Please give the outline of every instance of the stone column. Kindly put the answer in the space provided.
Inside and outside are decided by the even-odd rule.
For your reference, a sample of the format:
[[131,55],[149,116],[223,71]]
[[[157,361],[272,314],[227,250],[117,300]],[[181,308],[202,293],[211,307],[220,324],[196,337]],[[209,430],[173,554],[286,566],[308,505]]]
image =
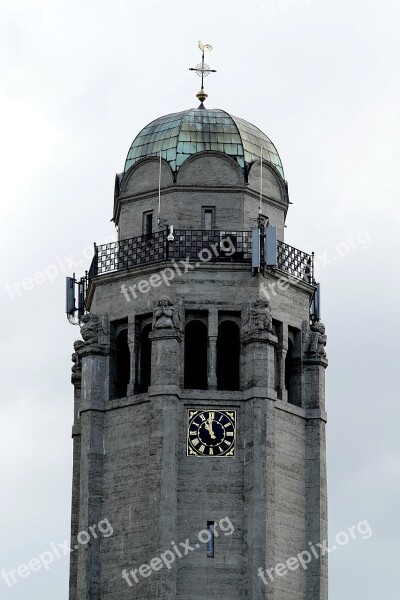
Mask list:
[[305,321],[302,328],[303,343],[302,369],[303,373],[303,400],[302,405],[308,409],[316,409],[325,410],[325,370],[328,365],[325,349],[326,341],[325,328],[322,323],[317,323],[309,327]]
[[[79,413],[81,397],[82,362],[79,353],[79,349],[85,345],[82,341],[75,341],[74,346],[75,353],[71,356],[74,364],[72,368],[71,382],[74,386],[74,424],[72,429],[73,447],[73,465],[71,525],[71,548],[75,545],[77,536],[79,532],[79,509],[80,487],[80,471],[81,449],[81,431]],[[69,590],[69,600],[76,600],[77,596],[78,552],[72,552],[70,559]]]
[[[325,329],[323,323],[317,323],[308,328],[308,324],[303,324],[303,405],[307,410],[306,433],[306,488],[307,496],[306,500],[307,512],[306,518],[308,542],[315,544],[327,541],[327,500],[326,447],[325,426],[326,422],[325,405],[325,370],[328,364],[325,350],[326,340]],[[307,573],[307,597],[311,600],[328,600],[328,556],[324,555],[310,563]]]
[[246,509],[245,522],[246,532],[245,536],[247,565],[246,597],[247,600],[262,600],[274,598],[274,583],[269,581],[267,587],[259,575],[259,568],[265,570],[276,564],[275,549],[275,411],[274,401],[259,397],[247,398],[245,409],[246,419],[246,436],[245,459],[247,467],[245,473],[245,503]]
[[287,350],[282,347],[279,348],[277,353],[278,357],[278,370],[279,374],[278,395],[283,401],[287,401],[287,392],[285,386],[285,366],[286,360]]
[[208,389],[213,390],[217,390],[217,350],[218,328],[218,309],[213,309],[209,311],[208,326],[208,341],[209,345],[208,366]]
[[247,574],[246,600],[264,600],[273,598],[273,586],[266,586],[258,574],[258,569],[264,569],[274,563],[275,529],[274,507],[275,497],[275,413],[274,402],[277,397],[275,386],[275,349],[279,340],[272,332],[272,321],[269,304],[265,299],[248,305],[244,312],[242,337],[244,382],[244,398],[246,402],[246,444],[245,451],[247,468],[245,478],[246,516]]
[[244,352],[243,369],[244,380],[243,385],[243,390],[249,390],[253,388],[259,388],[263,392],[255,392],[256,397],[259,395],[275,399],[277,398],[275,387],[275,347],[278,343],[278,339],[273,333],[271,312],[268,300],[259,300],[253,303],[249,303],[243,312],[242,343]]
[[182,340],[182,335],[178,330],[154,330],[150,333],[149,337],[152,343],[151,378],[151,390],[148,392],[153,395],[160,392],[169,392],[177,393],[179,388],[181,368],[180,353],[180,347]]
[[286,365],[286,359],[288,348],[288,327],[286,323],[283,323],[281,329],[282,335],[280,348],[279,352],[280,370],[280,387],[281,397],[282,401],[287,402],[288,398],[288,393],[286,389],[285,381]]
[[[151,384],[149,391],[151,406],[150,437],[150,452],[151,456],[149,477],[150,495],[150,510],[152,526],[149,535],[151,536],[153,556],[157,556],[161,553],[171,549],[171,542],[177,541],[177,457],[179,438],[179,391],[181,368],[181,321],[175,306],[168,297],[160,297],[154,312],[153,330],[149,336],[152,342],[151,377]],[[152,574],[149,584],[151,591],[151,598],[163,598],[163,600],[176,600],[176,561],[171,570],[163,569]]]
[[136,352],[135,343],[135,326],[136,324],[135,313],[131,313],[128,318],[128,345],[130,353],[130,381],[128,385],[127,392],[127,396],[134,395],[135,391],[136,371],[136,361],[135,350]]
[[244,361],[244,389],[247,390],[254,388],[263,388],[265,396],[273,399],[277,398],[275,387],[275,352],[274,348],[278,342],[278,338],[271,333],[264,331],[254,331],[242,336],[242,345],[244,349],[245,360]]
[[[108,321],[106,315],[101,319],[95,315],[90,313],[83,316],[81,320],[81,333],[85,343],[78,351],[82,366],[82,385],[80,402],[81,444],[79,506],[79,530],[77,538],[73,543],[74,552],[78,552],[77,563],[77,589],[76,600],[100,600],[100,539],[90,536],[90,527],[99,523],[104,517],[101,504],[102,492],[104,442],[103,433],[104,411],[106,402],[107,384],[107,366],[109,350]],[[80,535],[83,531],[91,537],[88,543],[81,542]]]

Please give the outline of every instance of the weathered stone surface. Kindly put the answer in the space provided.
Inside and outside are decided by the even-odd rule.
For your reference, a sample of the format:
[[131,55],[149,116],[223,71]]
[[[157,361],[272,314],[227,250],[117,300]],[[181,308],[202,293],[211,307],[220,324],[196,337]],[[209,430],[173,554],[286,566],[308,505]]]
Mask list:
[[[292,278],[285,290],[273,285],[266,296],[264,284],[276,284],[281,273],[270,273],[267,279],[252,276],[249,265],[233,263],[215,264],[204,262],[160,285],[139,288],[138,284],[172,265],[168,262],[138,266],[126,272],[105,274],[91,282],[90,313],[83,320],[84,343],[75,348],[74,365],[75,403],[72,537],[107,518],[115,531],[111,537],[94,539],[71,556],[70,600],[300,600],[327,600],[327,569],[325,560],[316,561],[306,570],[298,569],[264,584],[257,571],[260,567],[266,570],[308,549],[308,543],[326,540],[326,503],[324,382],[326,337],[321,325],[309,326],[309,307],[314,288]],[[175,184],[163,166],[162,212],[176,228],[202,229],[202,206],[215,206],[216,229],[228,231],[251,228],[258,213],[259,166],[252,171],[249,187],[231,159],[209,156],[188,160]],[[186,446],[188,408],[237,410],[236,457],[187,457]],[[135,164],[122,183],[116,214],[121,239],[142,234],[143,211],[157,210],[156,161]],[[209,520],[216,522],[228,516],[234,527],[233,535],[215,537],[215,557],[208,559],[205,544],[148,577],[139,576],[130,587],[122,577],[123,568],[133,571],[189,537],[193,545]],[[208,326],[208,390],[184,390],[183,382],[185,318],[187,314],[201,314]],[[241,390],[235,391],[216,390],[218,323],[230,317],[241,324]],[[111,324],[127,323],[131,378],[127,398],[110,400]],[[269,168],[262,208],[282,241],[287,207],[283,184]],[[151,323],[151,384],[148,392],[135,393],[134,380],[139,370],[137,327],[141,317]],[[284,369],[290,330],[302,337],[297,364],[300,407],[288,403]],[[122,293],[121,285],[136,286],[136,296]]]

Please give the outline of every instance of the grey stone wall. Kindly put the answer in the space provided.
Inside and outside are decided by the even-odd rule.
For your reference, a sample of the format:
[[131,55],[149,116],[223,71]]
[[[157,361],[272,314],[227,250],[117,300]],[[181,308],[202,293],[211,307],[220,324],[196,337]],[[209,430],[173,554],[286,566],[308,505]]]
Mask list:
[[[326,503],[324,377],[326,357],[312,349],[316,333],[308,329],[310,299],[313,291],[310,285],[292,280],[287,290],[276,287],[281,273],[252,277],[249,266],[233,263],[203,264],[159,287],[150,287],[147,293],[123,294],[120,285],[134,286],[170,264],[140,266],[128,272],[107,274],[93,280],[88,298],[90,311],[99,317],[96,336],[88,337],[77,352],[82,365],[82,382],[74,380],[76,402],[72,536],[107,517],[115,532],[112,536],[92,541],[71,558],[70,600],[210,600],[327,600],[327,567],[325,561],[314,562],[307,571],[296,570],[265,585],[258,575],[259,568],[268,569],[306,549],[308,542],[326,539]],[[133,355],[137,344],[135,324],[139,318],[152,312],[159,298],[167,293],[185,321],[185,314],[201,310],[207,315],[209,342],[209,390],[183,390],[184,329],[180,327],[170,330],[152,329],[152,379],[148,393],[134,394],[135,363],[133,357],[127,398],[110,400],[110,335],[112,321],[127,321],[129,346]],[[256,169],[248,185],[230,159],[204,156],[188,161],[181,173],[181,182],[174,183],[163,166],[163,206],[176,227],[199,229],[202,205],[215,205],[218,229],[248,229],[251,215],[258,210]],[[186,456],[187,408],[235,409],[238,415],[236,456],[223,458]],[[143,210],[156,209],[155,162],[149,159],[131,169],[123,183],[117,209],[121,239],[141,234]],[[206,528],[207,521],[218,521],[227,516],[235,527],[232,535],[215,538],[215,558],[207,558],[205,545],[185,557],[177,559],[170,570],[165,568],[129,586],[122,578],[122,569],[134,570],[187,538],[195,542],[198,532]],[[215,348],[219,319],[232,313],[241,324],[241,390],[233,392],[215,390]],[[299,395],[301,406],[288,405],[282,370],[291,326],[301,335]],[[265,210],[282,236],[286,208],[283,188],[278,186],[276,176],[270,171],[266,176]],[[263,289],[270,290],[263,323],[248,321],[249,303],[267,299]]]
[[[242,172],[234,160],[220,153],[207,152],[197,154],[185,161],[178,173],[176,183],[172,179],[172,174],[167,163],[163,163],[161,193],[161,216],[176,228],[187,229],[201,229],[203,225],[201,220],[202,206],[215,206],[216,214],[216,228],[220,230],[248,230],[255,226],[255,220],[258,216],[260,181],[260,165],[256,163],[251,169],[248,183],[245,182]],[[123,180],[119,197],[117,198],[116,223],[119,227],[119,240],[142,235],[143,211],[154,210],[154,230],[157,230],[156,222],[158,207],[158,191],[159,163],[157,158],[147,158],[133,166]],[[288,205],[285,185],[266,163],[263,167],[263,192],[262,213],[269,217],[271,225],[277,227],[279,240],[284,240],[284,223]]]

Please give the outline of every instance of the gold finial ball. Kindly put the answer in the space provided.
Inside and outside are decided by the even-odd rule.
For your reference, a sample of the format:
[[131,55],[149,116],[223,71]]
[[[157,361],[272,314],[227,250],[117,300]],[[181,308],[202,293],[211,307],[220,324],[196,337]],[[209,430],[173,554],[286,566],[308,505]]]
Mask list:
[[202,88],[196,95],[196,96],[202,104],[205,100],[206,100],[208,96]]

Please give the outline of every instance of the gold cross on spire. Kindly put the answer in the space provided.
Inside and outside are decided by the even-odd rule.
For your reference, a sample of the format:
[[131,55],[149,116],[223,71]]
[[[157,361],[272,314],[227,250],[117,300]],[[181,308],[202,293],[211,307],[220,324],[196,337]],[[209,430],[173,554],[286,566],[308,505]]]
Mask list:
[[208,95],[204,92],[204,78],[211,74],[216,72],[216,70],[210,69],[209,65],[205,64],[205,51],[212,51],[213,47],[208,44],[203,44],[200,40],[197,45],[202,52],[202,62],[198,64],[195,68],[191,68],[188,70],[195,71],[201,78],[201,89],[196,96],[201,102],[200,108],[204,108],[203,102],[207,99]]

